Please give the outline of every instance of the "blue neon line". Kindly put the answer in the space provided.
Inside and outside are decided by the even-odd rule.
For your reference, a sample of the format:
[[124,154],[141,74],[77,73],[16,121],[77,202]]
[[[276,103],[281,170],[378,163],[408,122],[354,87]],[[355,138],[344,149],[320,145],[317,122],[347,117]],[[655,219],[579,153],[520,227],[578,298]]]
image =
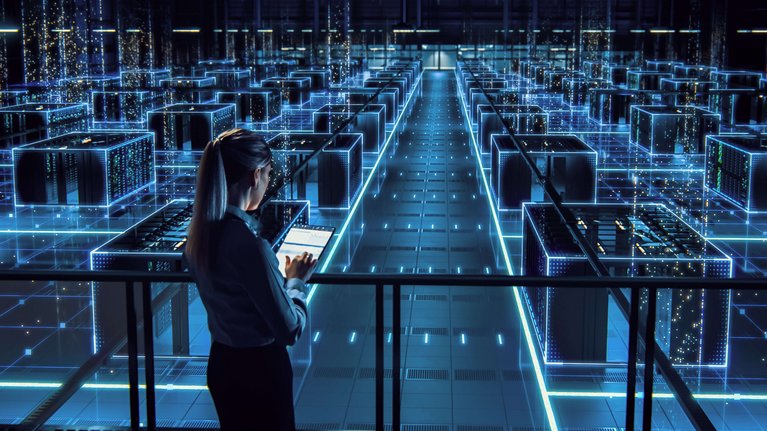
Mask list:
[[[540,363],[523,306],[518,285],[513,287],[515,301],[525,335],[528,349],[532,359],[537,382],[539,387],[550,428],[554,431],[558,430],[556,420],[543,376]],[[459,87],[458,92],[471,139],[485,190],[488,203],[490,207],[497,233],[500,239],[501,249],[509,275],[513,275],[513,270],[506,245],[504,241],[497,213],[481,159],[481,155],[475,138],[471,128],[471,122],[466,107],[465,101]]]
[[124,233],[123,231],[78,231],[56,230],[16,230],[7,229],[3,230],[0,230],[0,235],[5,234],[34,234],[71,235],[75,234],[84,235],[118,235]]

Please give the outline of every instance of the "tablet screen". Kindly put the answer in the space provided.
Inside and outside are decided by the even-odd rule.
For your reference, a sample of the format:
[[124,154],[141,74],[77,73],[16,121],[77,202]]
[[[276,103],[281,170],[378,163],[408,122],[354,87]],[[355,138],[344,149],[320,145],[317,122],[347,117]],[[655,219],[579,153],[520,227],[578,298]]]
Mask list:
[[300,256],[304,251],[312,254],[318,260],[331,239],[335,229],[331,227],[321,226],[299,225],[293,225],[286,235],[276,254],[278,259],[280,272],[285,276],[285,256],[289,256],[292,260],[295,256]]

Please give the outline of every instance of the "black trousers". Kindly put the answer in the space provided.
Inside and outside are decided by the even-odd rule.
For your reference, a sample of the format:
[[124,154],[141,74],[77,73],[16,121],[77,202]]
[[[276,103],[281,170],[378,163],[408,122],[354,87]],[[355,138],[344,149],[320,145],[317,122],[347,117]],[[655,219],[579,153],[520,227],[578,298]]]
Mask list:
[[286,347],[273,344],[268,346],[251,348],[233,348],[213,341],[210,353],[207,372],[207,382],[223,431],[255,430],[294,431],[295,427],[292,386],[293,382],[291,365]]

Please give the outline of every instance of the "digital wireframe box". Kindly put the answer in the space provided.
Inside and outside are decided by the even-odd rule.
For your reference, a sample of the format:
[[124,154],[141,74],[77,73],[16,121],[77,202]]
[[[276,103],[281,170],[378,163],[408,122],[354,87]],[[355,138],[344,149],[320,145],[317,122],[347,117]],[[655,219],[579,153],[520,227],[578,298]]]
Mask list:
[[462,81],[461,79],[462,88],[468,91],[468,85],[476,80],[478,81],[489,80],[493,80],[495,79],[500,80],[505,79],[497,73],[492,71],[487,71],[483,72],[472,69],[470,70],[462,70],[461,73]]
[[477,124],[478,114],[478,106],[481,104],[489,105],[490,100],[496,105],[525,105],[534,99],[536,95],[543,94],[547,94],[546,90],[540,89],[525,91],[505,89],[487,89],[483,91],[479,88],[472,88],[470,91],[470,115],[472,124]]
[[547,62],[540,63],[530,64],[530,79],[531,83],[535,85],[540,86],[544,85],[545,81],[545,76],[546,72],[552,69],[552,65]]
[[[597,159],[597,152],[574,135],[530,135],[520,134],[515,137],[525,148],[543,175],[549,179],[560,194],[565,202],[595,202],[597,177],[596,171]],[[491,186],[495,195],[498,210],[509,210],[520,209],[523,202],[539,202],[548,200],[542,186],[534,177],[518,149],[509,135],[493,134],[492,142]]]
[[87,130],[89,119],[87,105],[83,104],[49,103],[26,104],[0,108],[0,148],[7,148],[61,135],[68,133]]
[[[650,277],[693,277],[732,278],[732,259],[713,245],[663,205],[655,204],[634,205],[620,204],[566,204],[577,220],[577,227],[606,266],[611,276]],[[607,289],[525,288],[525,294],[546,363],[603,363],[607,362],[608,308],[608,294]],[[726,366],[730,299],[728,290],[662,289],[658,290],[656,339],[673,364],[680,366]],[[548,203],[524,204],[523,213],[522,266],[524,275],[557,277],[594,275],[593,270],[553,206]]]
[[214,90],[216,83],[215,77],[178,77],[174,78],[160,80],[160,87],[168,89],[169,100],[173,103],[206,103],[214,100],[215,95]]
[[[363,137],[363,153],[379,153],[385,141],[385,105],[371,104],[365,107],[343,131],[350,133],[361,133]],[[364,105],[327,104],[313,113],[314,132],[333,133],[338,127]]]
[[756,124],[764,124],[767,120],[767,98],[764,90],[760,90],[749,88],[712,89],[709,93],[709,106],[712,111],[718,113],[721,117],[722,123],[730,126]]
[[28,90],[0,90],[0,107],[11,106],[27,103],[30,97]]
[[61,79],[58,85],[64,89],[64,101],[68,103],[88,103],[90,100],[90,92],[96,90],[108,90],[120,88],[120,76],[84,76],[80,77],[73,77]]
[[[352,88],[340,94],[345,98],[345,103],[354,104],[365,104],[369,100],[374,104],[385,105],[385,117],[386,123],[391,124],[395,122],[399,109],[397,102],[398,89],[394,88],[384,88],[379,94],[378,89],[370,88]],[[374,96],[376,97],[372,100],[369,99]]]
[[154,136],[150,133],[79,132],[65,135],[17,147],[12,150],[16,205],[70,205],[107,207],[148,186],[155,180],[154,161]]
[[520,62],[520,73],[523,78],[534,79],[533,71],[535,66],[551,67],[551,63],[534,59],[530,59],[528,60],[524,60]]
[[651,154],[695,154],[704,152],[705,136],[709,134],[718,134],[720,125],[719,115],[707,110],[695,107],[649,106],[631,106],[630,141],[644,148]]
[[221,133],[235,127],[235,106],[230,104],[176,104],[152,111],[148,113],[148,128],[156,134],[157,150],[168,151],[179,150],[192,151],[202,151],[207,143]]
[[144,123],[146,120],[146,113],[154,109],[162,103],[162,95],[156,91],[140,90],[122,91],[95,91],[91,92],[91,97],[93,118],[94,122],[107,122]]
[[230,89],[244,89],[250,87],[251,71],[247,69],[242,69],[222,70],[218,69],[218,70],[205,71],[205,77],[212,77],[216,79],[216,87]]
[[123,89],[150,89],[160,87],[160,81],[171,79],[171,72],[167,69],[133,69],[131,70],[123,70],[120,74],[120,81]]
[[419,67],[415,65],[407,65],[403,64],[401,65],[393,65],[389,66],[383,71],[376,74],[379,76],[384,76],[393,77],[398,76],[406,78],[408,81],[409,89],[413,89],[416,83],[417,79],[419,75]]
[[712,135],[707,137],[706,146],[705,177],[704,183],[707,188],[715,192],[746,212],[767,212],[767,135],[757,135],[733,134],[731,135]]
[[[547,133],[549,114],[537,105],[496,105],[497,110],[512,129],[515,134],[543,134]],[[479,145],[481,153],[488,154],[492,152],[491,134],[506,134],[507,132],[502,121],[495,112],[490,105],[478,105],[478,129]]]
[[360,60],[354,59],[348,60],[332,60],[329,65],[331,76],[331,84],[341,84],[354,77],[362,72],[362,65]]
[[635,90],[660,90],[660,80],[663,78],[672,78],[673,74],[669,72],[646,71],[640,70],[629,70],[627,73],[627,88]]
[[231,70],[236,67],[236,63],[235,59],[222,58],[224,59],[212,59],[198,60],[197,65],[198,69],[203,73],[206,71],[215,70]]
[[311,78],[269,78],[261,81],[260,87],[272,90],[279,94],[284,105],[302,105],[310,100],[311,86]]
[[544,85],[547,90],[554,93],[564,93],[563,82],[564,78],[585,78],[584,74],[580,72],[571,71],[564,69],[554,69],[545,71]]
[[717,70],[717,68],[712,66],[700,65],[678,65],[674,67],[673,73],[675,77],[680,78],[686,78],[699,79],[705,81],[711,80],[711,73]]
[[673,72],[677,66],[684,66],[683,62],[667,60],[646,60],[646,70],[650,71],[665,72]]
[[489,89],[503,89],[507,88],[508,82],[504,79],[486,79],[470,80],[467,82],[464,97],[467,100],[469,100],[471,94],[471,90],[475,88],[480,89],[480,88]]
[[[165,272],[179,272],[184,270],[182,254],[186,239],[186,232],[192,216],[193,205],[189,200],[173,200],[111,240],[90,252],[90,269],[99,271],[108,270]],[[190,352],[189,304],[198,297],[197,289],[188,283],[152,283],[152,301],[161,303],[154,308],[154,335],[156,339],[170,329],[172,341],[170,351],[157,350],[157,354],[190,356],[195,352]],[[126,332],[125,301],[126,296],[123,283],[92,283],[94,351],[99,350],[116,338],[125,337]],[[273,244],[295,223],[305,224],[309,222],[308,202],[269,201],[260,212],[261,236]],[[136,303],[141,304],[140,288],[136,288]],[[207,347],[197,355],[208,355]],[[140,320],[142,306],[137,309]]]
[[401,79],[405,81],[405,88],[408,92],[412,90],[415,80],[413,74],[408,70],[399,71],[386,69],[375,73],[376,78],[389,80],[390,79]]
[[636,105],[646,105],[652,103],[651,95],[645,92],[623,89],[625,88],[596,88],[589,90],[589,117],[600,124],[630,124],[630,118],[631,106]]
[[364,80],[363,87],[370,88],[379,88],[384,87],[388,89],[391,88],[396,88],[398,97],[398,105],[403,106],[409,92],[407,88],[405,79],[401,78],[395,78],[391,80],[387,78],[369,78]]
[[759,81],[763,76],[761,72],[738,70],[718,70],[716,71],[712,71],[710,75],[711,80],[718,83],[721,89],[749,88],[754,89],[759,88]]
[[718,84],[712,81],[707,81],[690,78],[662,78],[660,81],[660,88],[662,91],[679,94],[669,94],[663,96],[663,101],[668,105],[676,105],[680,106],[687,105],[692,105],[705,107],[709,107],[709,90],[718,88]]
[[639,70],[639,68],[631,66],[625,65],[621,65],[611,64],[603,67],[603,79],[616,86],[623,86],[627,85],[628,75],[629,70]]
[[602,79],[570,78],[563,78],[563,99],[566,103],[577,106],[585,104],[588,100],[588,90],[595,88],[604,88],[609,86],[608,82]]
[[[320,209],[348,209],[362,186],[363,157],[362,144],[363,137],[360,133],[339,134],[334,137],[329,133],[298,133],[288,132],[277,135],[268,142],[278,166],[282,167],[291,173],[297,165],[303,162],[318,150],[323,149],[309,162],[316,175],[312,172],[300,174],[292,188],[296,196],[285,196],[291,198],[308,199]],[[306,184],[315,181],[317,188],[316,200],[307,196]],[[330,143],[325,147],[321,146]]]
[[232,104],[235,108],[235,117],[237,122],[268,122],[280,116],[281,115],[282,105],[280,96],[274,91],[264,89],[260,91],[255,89],[240,91],[230,91],[218,92],[216,95],[216,101],[220,104]]
[[605,62],[597,60],[583,60],[581,68],[586,78],[591,79],[598,79],[603,77],[604,70],[608,66]]
[[291,78],[310,78],[310,87],[312,91],[320,91],[329,89],[330,73],[327,69],[299,69],[290,73]]

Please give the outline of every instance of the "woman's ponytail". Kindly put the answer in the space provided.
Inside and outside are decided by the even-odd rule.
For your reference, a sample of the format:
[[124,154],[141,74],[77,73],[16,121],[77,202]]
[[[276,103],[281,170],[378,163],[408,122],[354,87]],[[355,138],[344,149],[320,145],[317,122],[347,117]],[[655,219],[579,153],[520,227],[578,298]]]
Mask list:
[[185,250],[188,259],[195,267],[199,271],[207,272],[210,264],[211,244],[210,245],[211,229],[215,223],[223,219],[228,199],[227,192],[227,181],[221,149],[221,138],[217,138],[207,144],[203,153],[197,175],[193,215],[188,231],[188,238]]

